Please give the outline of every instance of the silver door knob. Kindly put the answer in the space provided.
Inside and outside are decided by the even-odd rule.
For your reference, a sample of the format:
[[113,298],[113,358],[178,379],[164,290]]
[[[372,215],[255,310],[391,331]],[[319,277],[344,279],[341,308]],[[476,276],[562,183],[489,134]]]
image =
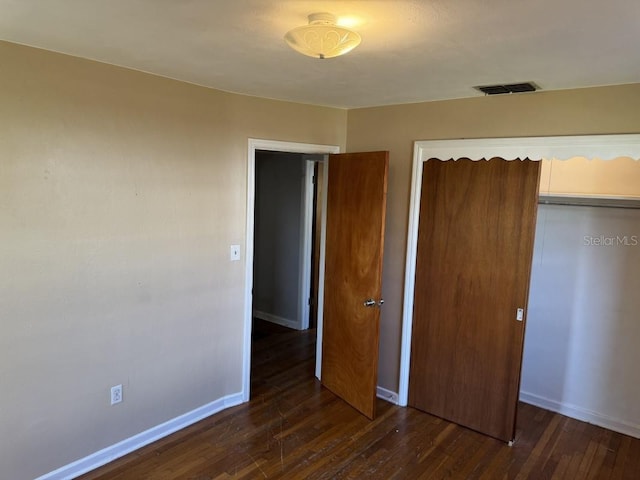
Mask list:
[[377,303],[374,299],[370,298],[363,303],[365,307],[372,307],[376,306],[381,307],[384,303],[384,299],[380,299]]

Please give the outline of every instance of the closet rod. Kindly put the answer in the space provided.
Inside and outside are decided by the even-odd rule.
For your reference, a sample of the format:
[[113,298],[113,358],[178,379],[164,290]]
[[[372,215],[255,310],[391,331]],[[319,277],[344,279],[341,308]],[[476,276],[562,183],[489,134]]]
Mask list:
[[547,195],[541,194],[539,197],[539,204],[555,205],[576,206],[599,207],[638,209],[640,209],[640,198],[626,197],[585,196],[555,195]]

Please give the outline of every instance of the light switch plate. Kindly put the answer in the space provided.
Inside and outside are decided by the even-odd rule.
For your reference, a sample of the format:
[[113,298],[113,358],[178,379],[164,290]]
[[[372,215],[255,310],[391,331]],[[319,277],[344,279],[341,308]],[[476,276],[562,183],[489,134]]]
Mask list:
[[239,261],[240,259],[240,245],[231,245],[230,248],[230,261]]

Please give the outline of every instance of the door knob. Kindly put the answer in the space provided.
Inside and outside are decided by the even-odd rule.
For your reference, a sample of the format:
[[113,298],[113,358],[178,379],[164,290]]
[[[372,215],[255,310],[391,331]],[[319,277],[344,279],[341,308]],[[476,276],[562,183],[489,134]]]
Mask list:
[[374,299],[370,298],[363,303],[365,307],[372,307],[376,306],[381,307],[384,303],[384,299],[380,299],[380,301],[376,302]]

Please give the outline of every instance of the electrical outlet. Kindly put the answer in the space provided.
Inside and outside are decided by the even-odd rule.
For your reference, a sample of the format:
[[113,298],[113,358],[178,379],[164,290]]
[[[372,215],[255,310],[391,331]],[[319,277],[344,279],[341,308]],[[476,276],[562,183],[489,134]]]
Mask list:
[[122,388],[122,384],[111,387],[111,405],[114,405],[122,402],[123,398]]

